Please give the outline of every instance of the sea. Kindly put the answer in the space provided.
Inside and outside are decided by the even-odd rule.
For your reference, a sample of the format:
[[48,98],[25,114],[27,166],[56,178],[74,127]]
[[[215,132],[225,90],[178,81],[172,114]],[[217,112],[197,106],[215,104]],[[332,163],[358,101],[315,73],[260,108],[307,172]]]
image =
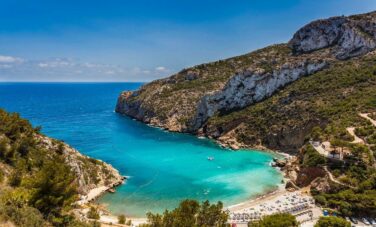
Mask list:
[[121,91],[128,90],[134,90],[140,87],[143,83],[0,83],[0,108],[10,112],[18,112],[23,117],[27,119],[35,126],[41,126],[45,135],[64,141],[88,156],[105,161],[119,170],[122,175],[129,177],[125,184],[117,187],[115,193],[108,193],[99,198],[97,202],[107,206],[108,210],[116,215],[123,214],[135,217],[145,217],[146,212],[162,212],[166,209],[173,209],[184,199],[208,200],[212,202],[222,201],[225,206],[234,205],[276,189],[281,182],[282,176],[280,172],[269,165],[275,154],[253,150],[242,150],[234,151],[222,148],[213,141],[186,134],[168,132],[164,130],[150,126],[114,112],[117,98]]

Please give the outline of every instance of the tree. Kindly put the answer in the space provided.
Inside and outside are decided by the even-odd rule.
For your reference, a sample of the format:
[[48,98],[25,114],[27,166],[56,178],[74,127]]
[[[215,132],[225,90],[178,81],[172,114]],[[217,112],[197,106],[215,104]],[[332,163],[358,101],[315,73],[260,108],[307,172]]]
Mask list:
[[305,148],[304,153],[303,162],[303,166],[308,167],[315,167],[320,166],[326,164],[326,158],[321,155],[310,145],[309,145]]
[[228,216],[226,212],[223,211],[223,205],[220,201],[219,203],[211,205],[208,200],[204,202],[200,205],[197,201],[193,200],[183,200],[177,208],[171,211],[166,210],[163,215],[159,214],[153,214],[149,212],[147,215],[148,220],[148,224],[144,225],[150,227],[190,227],[194,226],[203,227],[221,227],[226,226]]
[[58,157],[57,160],[51,161],[46,162],[38,173],[28,183],[28,187],[32,188],[32,195],[29,204],[42,212],[46,217],[50,215],[59,216],[62,210],[68,207],[75,201],[77,194],[77,190],[75,181],[75,177],[71,170],[68,166],[63,164],[65,162]]
[[315,224],[315,227],[351,227],[351,223],[342,218],[332,216],[330,217],[320,217],[319,221]]
[[295,217],[295,216],[285,213],[283,214],[276,214],[265,216],[258,222],[253,223],[249,223],[248,226],[253,227],[297,227],[298,225],[298,223]]
[[228,215],[222,211],[223,207],[223,203],[221,202],[216,203],[218,204],[212,204],[211,206],[208,200],[202,203],[198,214],[197,221],[198,226],[223,226],[227,223]]
[[118,218],[118,223],[121,224],[125,224],[126,220],[126,219],[125,215],[119,215]]
[[100,215],[97,209],[93,207],[90,207],[90,209],[87,214],[87,218],[92,219],[98,220],[100,217]]

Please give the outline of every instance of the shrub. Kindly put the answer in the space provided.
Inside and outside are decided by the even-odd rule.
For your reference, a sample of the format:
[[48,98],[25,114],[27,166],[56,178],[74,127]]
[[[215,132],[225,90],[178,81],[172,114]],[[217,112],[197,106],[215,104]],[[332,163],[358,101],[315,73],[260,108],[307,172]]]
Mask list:
[[321,217],[315,225],[315,227],[351,227],[351,223],[342,218],[336,217],[330,216],[332,217]]
[[315,167],[323,165],[326,163],[326,158],[321,155],[310,145],[309,145],[305,148],[304,153],[303,162],[303,166],[308,167]]
[[90,207],[90,209],[87,214],[87,218],[92,219],[96,219],[97,221],[100,217],[100,215],[97,209],[93,207]]
[[207,200],[200,205],[196,200],[183,200],[179,205],[179,207],[171,211],[166,210],[163,215],[159,214],[153,214],[149,212],[147,215],[148,220],[148,224],[144,225],[145,226],[153,227],[160,226],[221,226],[225,226],[227,222],[228,215],[223,210],[223,204],[220,202],[211,205]]
[[298,225],[298,223],[294,215],[288,214],[284,213],[286,214],[276,214],[265,216],[259,221],[257,222],[249,223],[248,226],[251,227],[297,227]]
[[126,219],[125,215],[119,215],[118,218],[118,223],[121,224],[125,224],[126,220]]

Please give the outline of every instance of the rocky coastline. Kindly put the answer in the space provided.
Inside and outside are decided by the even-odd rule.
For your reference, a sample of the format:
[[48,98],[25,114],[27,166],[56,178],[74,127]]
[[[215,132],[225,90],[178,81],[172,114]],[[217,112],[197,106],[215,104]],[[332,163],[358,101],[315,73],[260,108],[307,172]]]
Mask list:
[[[339,62],[359,57],[371,52],[376,49],[376,12],[343,17],[334,17],[312,22],[298,30],[287,44],[279,44],[264,48],[241,56],[196,66],[182,71],[165,79],[160,79],[144,85],[138,91],[127,91],[120,93],[115,111],[151,125],[175,132],[186,132],[215,139],[222,145],[233,149],[246,148],[281,150],[285,152],[294,153],[304,144],[305,137],[315,125],[324,124],[326,119],[315,118],[309,119],[303,124],[295,127],[291,126],[268,133],[255,131],[253,136],[240,141],[242,131],[248,130],[241,117],[227,122],[226,118],[229,114],[257,104],[273,96],[289,85],[305,77],[309,77],[331,67]],[[226,124],[212,124],[213,117]],[[291,98],[287,98],[284,102],[288,103]]]
[[122,184],[127,178],[119,174],[121,173],[111,165],[100,160],[94,159],[91,158],[82,154],[78,151],[67,144],[62,142],[56,142],[56,140],[50,138],[40,134],[35,135],[40,145],[50,150],[60,150],[65,159],[66,164],[70,167],[77,177],[78,191],[80,195],[80,199],[76,204],[83,205],[93,201],[104,193]]

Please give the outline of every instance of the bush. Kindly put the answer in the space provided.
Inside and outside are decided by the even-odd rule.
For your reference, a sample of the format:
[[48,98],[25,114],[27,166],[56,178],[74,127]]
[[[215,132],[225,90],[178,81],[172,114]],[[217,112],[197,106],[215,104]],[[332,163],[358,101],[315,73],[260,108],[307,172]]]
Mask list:
[[325,197],[321,195],[318,195],[314,196],[315,201],[321,205],[321,206],[325,206],[327,205],[327,201]]
[[121,224],[125,224],[126,220],[126,219],[125,215],[119,215],[118,218],[118,223]]
[[87,214],[87,218],[92,219],[98,220],[100,217],[99,213],[97,209],[93,207],[90,207],[90,209]]
[[16,206],[12,205],[2,205],[4,204],[0,205],[0,218],[4,220],[13,222],[16,226],[27,227],[36,226],[34,227],[41,226],[45,226],[45,219],[44,221],[43,216],[37,209],[27,206],[25,206],[20,208]]
[[8,184],[13,187],[18,187],[21,183],[22,177],[21,179],[22,174],[19,171],[13,170],[8,180]]
[[331,216],[333,217],[321,217],[315,225],[315,227],[351,227],[351,223],[342,218]]
[[181,227],[190,226],[225,226],[227,222],[228,216],[223,210],[223,204],[220,202],[211,205],[207,200],[200,205],[196,200],[183,200],[179,205],[179,207],[171,211],[166,210],[163,215],[159,214],[153,214],[149,212],[147,215],[148,220],[148,224],[144,225],[145,226],[153,227],[162,226],[183,226]]
[[316,167],[327,164],[326,163],[326,158],[321,155],[310,145],[309,145],[305,148],[304,152],[303,161],[303,166],[308,167]]
[[294,215],[288,214],[284,213],[286,214],[276,214],[265,216],[259,221],[258,222],[250,223],[247,225],[250,227],[297,227],[298,225],[298,223]]

